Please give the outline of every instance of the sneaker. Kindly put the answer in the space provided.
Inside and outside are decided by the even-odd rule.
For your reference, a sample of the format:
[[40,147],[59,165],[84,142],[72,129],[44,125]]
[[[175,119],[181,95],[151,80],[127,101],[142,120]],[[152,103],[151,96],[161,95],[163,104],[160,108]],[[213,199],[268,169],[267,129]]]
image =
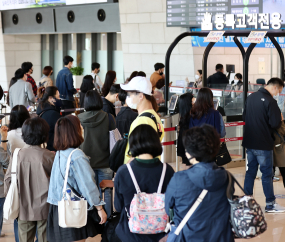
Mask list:
[[273,205],[267,205],[265,208],[265,212],[268,213],[284,213],[285,211],[285,207],[280,206],[280,205],[276,203]]
[[274,177],[273,180],[273,182],[276,182],[280,180],[280,178],[276,177]]

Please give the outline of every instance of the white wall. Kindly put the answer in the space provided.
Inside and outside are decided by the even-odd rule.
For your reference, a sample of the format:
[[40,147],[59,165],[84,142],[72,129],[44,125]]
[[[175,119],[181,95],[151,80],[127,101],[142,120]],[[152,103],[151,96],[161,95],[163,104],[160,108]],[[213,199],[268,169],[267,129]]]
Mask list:
[[[166,27],[166,0],[119,0],[120,11],[121,27],[125,79],[134,71],[145,71],[148,78],[154,71],[154,64],[158,62],[165,63],[165,57],[168,47],[179,34],[187,31],[187,29],[174,27],[172,28]],[[194,67],[193,50],[190,36],[181,41],[172,52],[170,63],[170,81],[174,82],[177,80],[184,80],[187,76],[190,80],[194,80]]]
[[28,61],[32,62],[34,66],[33,65],[34,72],[32,75],[36,82],[42,76],[41,63],[41,34],[35,35],[2,35],[2,24],[0,18],[0,67],[1,75],[0,84],[5,92],[8,90],[9,83],[15,72],[20,67],[23,62]]

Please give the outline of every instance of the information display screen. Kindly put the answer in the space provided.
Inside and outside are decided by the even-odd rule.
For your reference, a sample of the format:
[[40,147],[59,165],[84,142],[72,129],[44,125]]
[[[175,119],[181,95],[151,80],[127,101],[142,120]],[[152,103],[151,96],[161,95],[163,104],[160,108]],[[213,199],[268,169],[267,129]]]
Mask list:
[[167,27],[175,27],[179,26],[186,27],[200,27],[203,19],[206,12],[211,13],[214,21],[214,17],[217,13],[232,14],[248,14],[263,13],[267,13],[271,14],[275,12],[281,13],[282,25],[285,24],[285,14],[283,14],[285,11],[285,1],[281,0],[215,0],[167,0]]
[[86,4],[107,2],[107,0],[0,0],[0,10],[6,10],[19,9],[28,8],[47,7],[60,6],[69,5]]

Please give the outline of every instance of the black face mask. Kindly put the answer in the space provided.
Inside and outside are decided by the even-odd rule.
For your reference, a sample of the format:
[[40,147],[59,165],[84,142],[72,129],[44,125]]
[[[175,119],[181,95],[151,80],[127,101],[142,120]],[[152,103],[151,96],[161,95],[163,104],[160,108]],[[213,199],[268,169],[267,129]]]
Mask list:
[[54,104],[56,108],[56,109],[60,111],[62,106],[62,101],[63,100],[54,98],[55,100]]
[[53,71],[50,75],[51,77],[53,75]]
[[158,73],[162,76],[163,74],[163,72]]

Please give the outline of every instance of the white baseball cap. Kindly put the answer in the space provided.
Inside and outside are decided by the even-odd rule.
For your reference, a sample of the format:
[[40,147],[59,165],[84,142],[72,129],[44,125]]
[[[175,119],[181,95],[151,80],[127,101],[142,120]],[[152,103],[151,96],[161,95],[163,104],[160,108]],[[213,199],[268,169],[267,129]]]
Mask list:
[[134,77],[129,83],[124,85],[125,84],[120,84],[121,89],[125,90],[126,91],[135,91],[143,93],[147,95],[152,95],[152,85],[150,81],[150,80],[145,77],[137,76],[138,77]]

